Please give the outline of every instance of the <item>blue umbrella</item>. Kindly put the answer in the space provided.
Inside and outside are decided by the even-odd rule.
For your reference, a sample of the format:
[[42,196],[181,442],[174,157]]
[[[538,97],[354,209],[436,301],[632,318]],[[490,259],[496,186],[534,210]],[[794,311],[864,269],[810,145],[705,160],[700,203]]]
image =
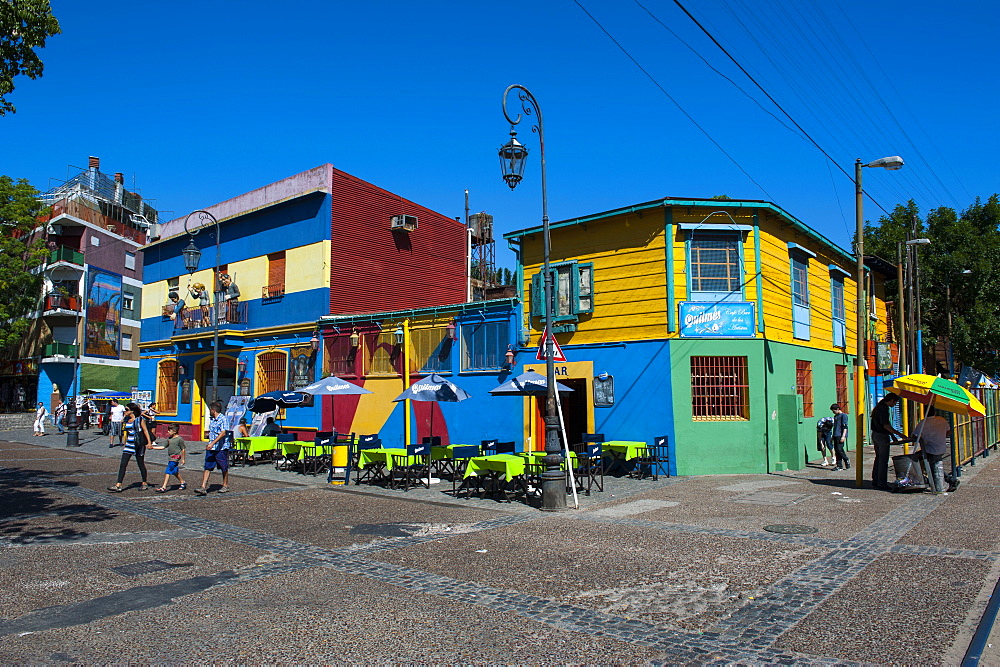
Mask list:
[[329,376],[300,389],[299,391],[312,395],[350,395],[371,394],[372,392],[357,385],[346,381],[336,376]]
[[260,413],[270,412],[278,408],[303,407],[310,407],[314,404],[312,395],[296,391],[273,391],[258,396],[248,405],[248,409],[253,412]]
[[409,399],[418,401],[439,402],[458,402],[471,398],[470,394],[453,383],[435,374],[419,380],[410,386],[396,398],[392,402],[398,402]]
[[[511,395],[516,396],[543,394],[547,392],[547,382],[546,377],[534,371],[528,371],[513,378],[493,389],[489,393],[495,396]],[[556,382],[556,390],[560,392],[570,392],[574,390],[563,384]]]

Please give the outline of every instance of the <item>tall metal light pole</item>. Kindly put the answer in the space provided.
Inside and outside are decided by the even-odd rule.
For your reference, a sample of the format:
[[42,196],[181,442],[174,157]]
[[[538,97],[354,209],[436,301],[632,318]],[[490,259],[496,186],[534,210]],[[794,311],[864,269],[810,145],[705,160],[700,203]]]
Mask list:
[[[213,335],[213,361],[211,402],[218,401],[218,306],[216,293],[219,283],[220,251],[220,228],[218,220],[208,211],[200,210],[191,213],[185,218],[184,229],[190,238],[190,243],[182,252],[186,269],[192,275],[197,269],[202,254],[194,242],[194,238],[209,221],[215,225],[215,237],[216,257],[212,290],[213,303],[211,303]],[[188,221],[196,214],[201,224],[191,230],[188,229]]]
[[863,483],[863,461],[864,429],[866,410],[866,386],[865,363],[867,336],[864,258],[864,232],[862,168],[883,168],[889,170],[900,170],[905,163],[899,155],[879,159],[864,165],[858,158],[855,165],[856,215],[856,238],[855,242],[856,260],[857,322],[857,346],[855,364],[855,384],[856,422],[855,426],[856,456],[855,466],[856,486],[861,487]]
[[528,151],[524,145],[517,141],[514,126],[520,123],[522,117],[520,113],[513,119],[507,109],[507,97],[512,90],[516,90],[524,116],[537,115],[538,123],[532,127],[532,131],[538,133],[541,170],[543,241],[543,274],[545,333],[543,338],[546,372],[545,455],[541,460],[547,469],[542,476],[542,511],[562,511],[567,508],[565,473],[561,470],[562,458],[559,440],[559,418],[556,405],[556,390],[554,366],[554,350],[552,344],[552,306],[553,282],[550,267],[550,232],[547,208],[547,192],[543,121],[540,107],[531,92],[523,85],[515,84],[508,87],[503,94],[502,107],[505,118],[511,124],[510,140],[500,148],[499,153],[503,178],[512,191],[522,179]]

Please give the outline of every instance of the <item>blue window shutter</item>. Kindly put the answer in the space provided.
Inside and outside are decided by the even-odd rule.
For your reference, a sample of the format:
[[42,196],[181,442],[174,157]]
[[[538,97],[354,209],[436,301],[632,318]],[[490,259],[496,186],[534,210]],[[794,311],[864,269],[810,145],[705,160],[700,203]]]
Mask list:
[[537,317],[544,318],[544,302],[543,297],[544,287],[542,279],[542,270],[532,275],[531,286],[531,312],[533,317]]

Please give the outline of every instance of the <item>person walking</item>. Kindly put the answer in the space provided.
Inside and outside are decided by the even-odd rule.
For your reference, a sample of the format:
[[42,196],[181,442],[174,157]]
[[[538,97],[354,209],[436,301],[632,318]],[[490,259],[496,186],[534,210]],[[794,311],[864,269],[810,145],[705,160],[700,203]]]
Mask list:
[[[831,465],[834,459],[834,453],[831,433],[833,425],[833,419],[829,417],[823,417],[818,420],[817,425],[817,449],[824,458],[821,465],[825,467]],[[829,450],[829,463],[827,456]]]
[[228,454],[232,444],[232,433],[227,429],[228,423],[227,417],[222,411],[222,406],[220,402],[214,400],[209,407],[211,420],[209,426],[209,441],[206,445],[203,477],[201,486],[193,491],[198,495],[203,496],[207,494],[208,482],[211,471],[218,467],[222,474],[223,485],[218,493],[226,493],[230,490],[228,486],[229,466]]
[[117,444],[124,445],[124,425],[126,409],[116,399],[112,399],[109,410],[109,448],[113,448],[116,444],[115,440],[118,440]]
[[186,443],[178,434],[178,426],[175,424],[167,424],[167,444],[164,446],[151,445],[150,449],[156,449],[158,450],[167,449],[168,459],[168,464],[165,471],[164,480],[160,487],[154,489],[158,493],[164,493],[168,491],[168,483],[171,475],[175,476],[180,484],[179,490],[186,490],[186,484],[182,478],[179,469],[180,463],[186,450]]
[[63,435],[65,433],[64,428],[64,422],[65,422],[68,410],[67,405],[60,399],[53,412],[53,422],[57,429],[59,435]]
[[33,436],[44,436],[45,434],[44,429],[45,423],[44,423],[47,412],[46,408],[44,406],[43,402],[38,402],[37,404],[34,423],[33,425],[34,431]]
[[845,450],[848,435],[849,425],[849,421],[848,417],[839,404],[835,403],[829,406],[834,415],[833,420],[833,426],[831,431],[832,441],[832,445],[835,457],[835,470],[841,470],[851,469],[850,462]]
[[942,461],[948,453],[948,444],[947,439],[951,432],[951,426],[945,418],[935,413],[933,407],[928,407],[925,418],[916,425],[914,432],[920,434],[921,448],[931,470],[933,485],[932,489],[935,494],[940,493],[944,490],[945,476]]
[[899,402],[899,396],[888,392],[874,407],[871,414],[870,425],[871,438],[875,453],[871,476],[873,489],[888,489],[887,481],[890,445],[893,443],[893,436],[906,437],[892,426],[890,410]]
[[125,440],[118,473],[117,483],[107,489],[118,494],[123,491],[122,484],[129,461],[134,456],[141,475],[141,491],[148,490],[147,471],[144,460],[145,451],[148,444],[153,442],[144,420],[141,415],[141,407],[134,403],[128,403],[124,426]]

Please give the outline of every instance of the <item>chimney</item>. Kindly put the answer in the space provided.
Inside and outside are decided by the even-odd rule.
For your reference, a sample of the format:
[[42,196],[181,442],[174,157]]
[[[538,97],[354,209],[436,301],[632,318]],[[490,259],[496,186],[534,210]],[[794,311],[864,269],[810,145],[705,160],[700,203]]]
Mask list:
[[114,174],[115,191],[114,189],[114,200],[116,204],[121,204],[123,200],[124,185],[124,178],[123,173],[119,172]]
[[89,168],[92,169],[99,170],[100,164],[100,158],[95,156],[89,156]]

